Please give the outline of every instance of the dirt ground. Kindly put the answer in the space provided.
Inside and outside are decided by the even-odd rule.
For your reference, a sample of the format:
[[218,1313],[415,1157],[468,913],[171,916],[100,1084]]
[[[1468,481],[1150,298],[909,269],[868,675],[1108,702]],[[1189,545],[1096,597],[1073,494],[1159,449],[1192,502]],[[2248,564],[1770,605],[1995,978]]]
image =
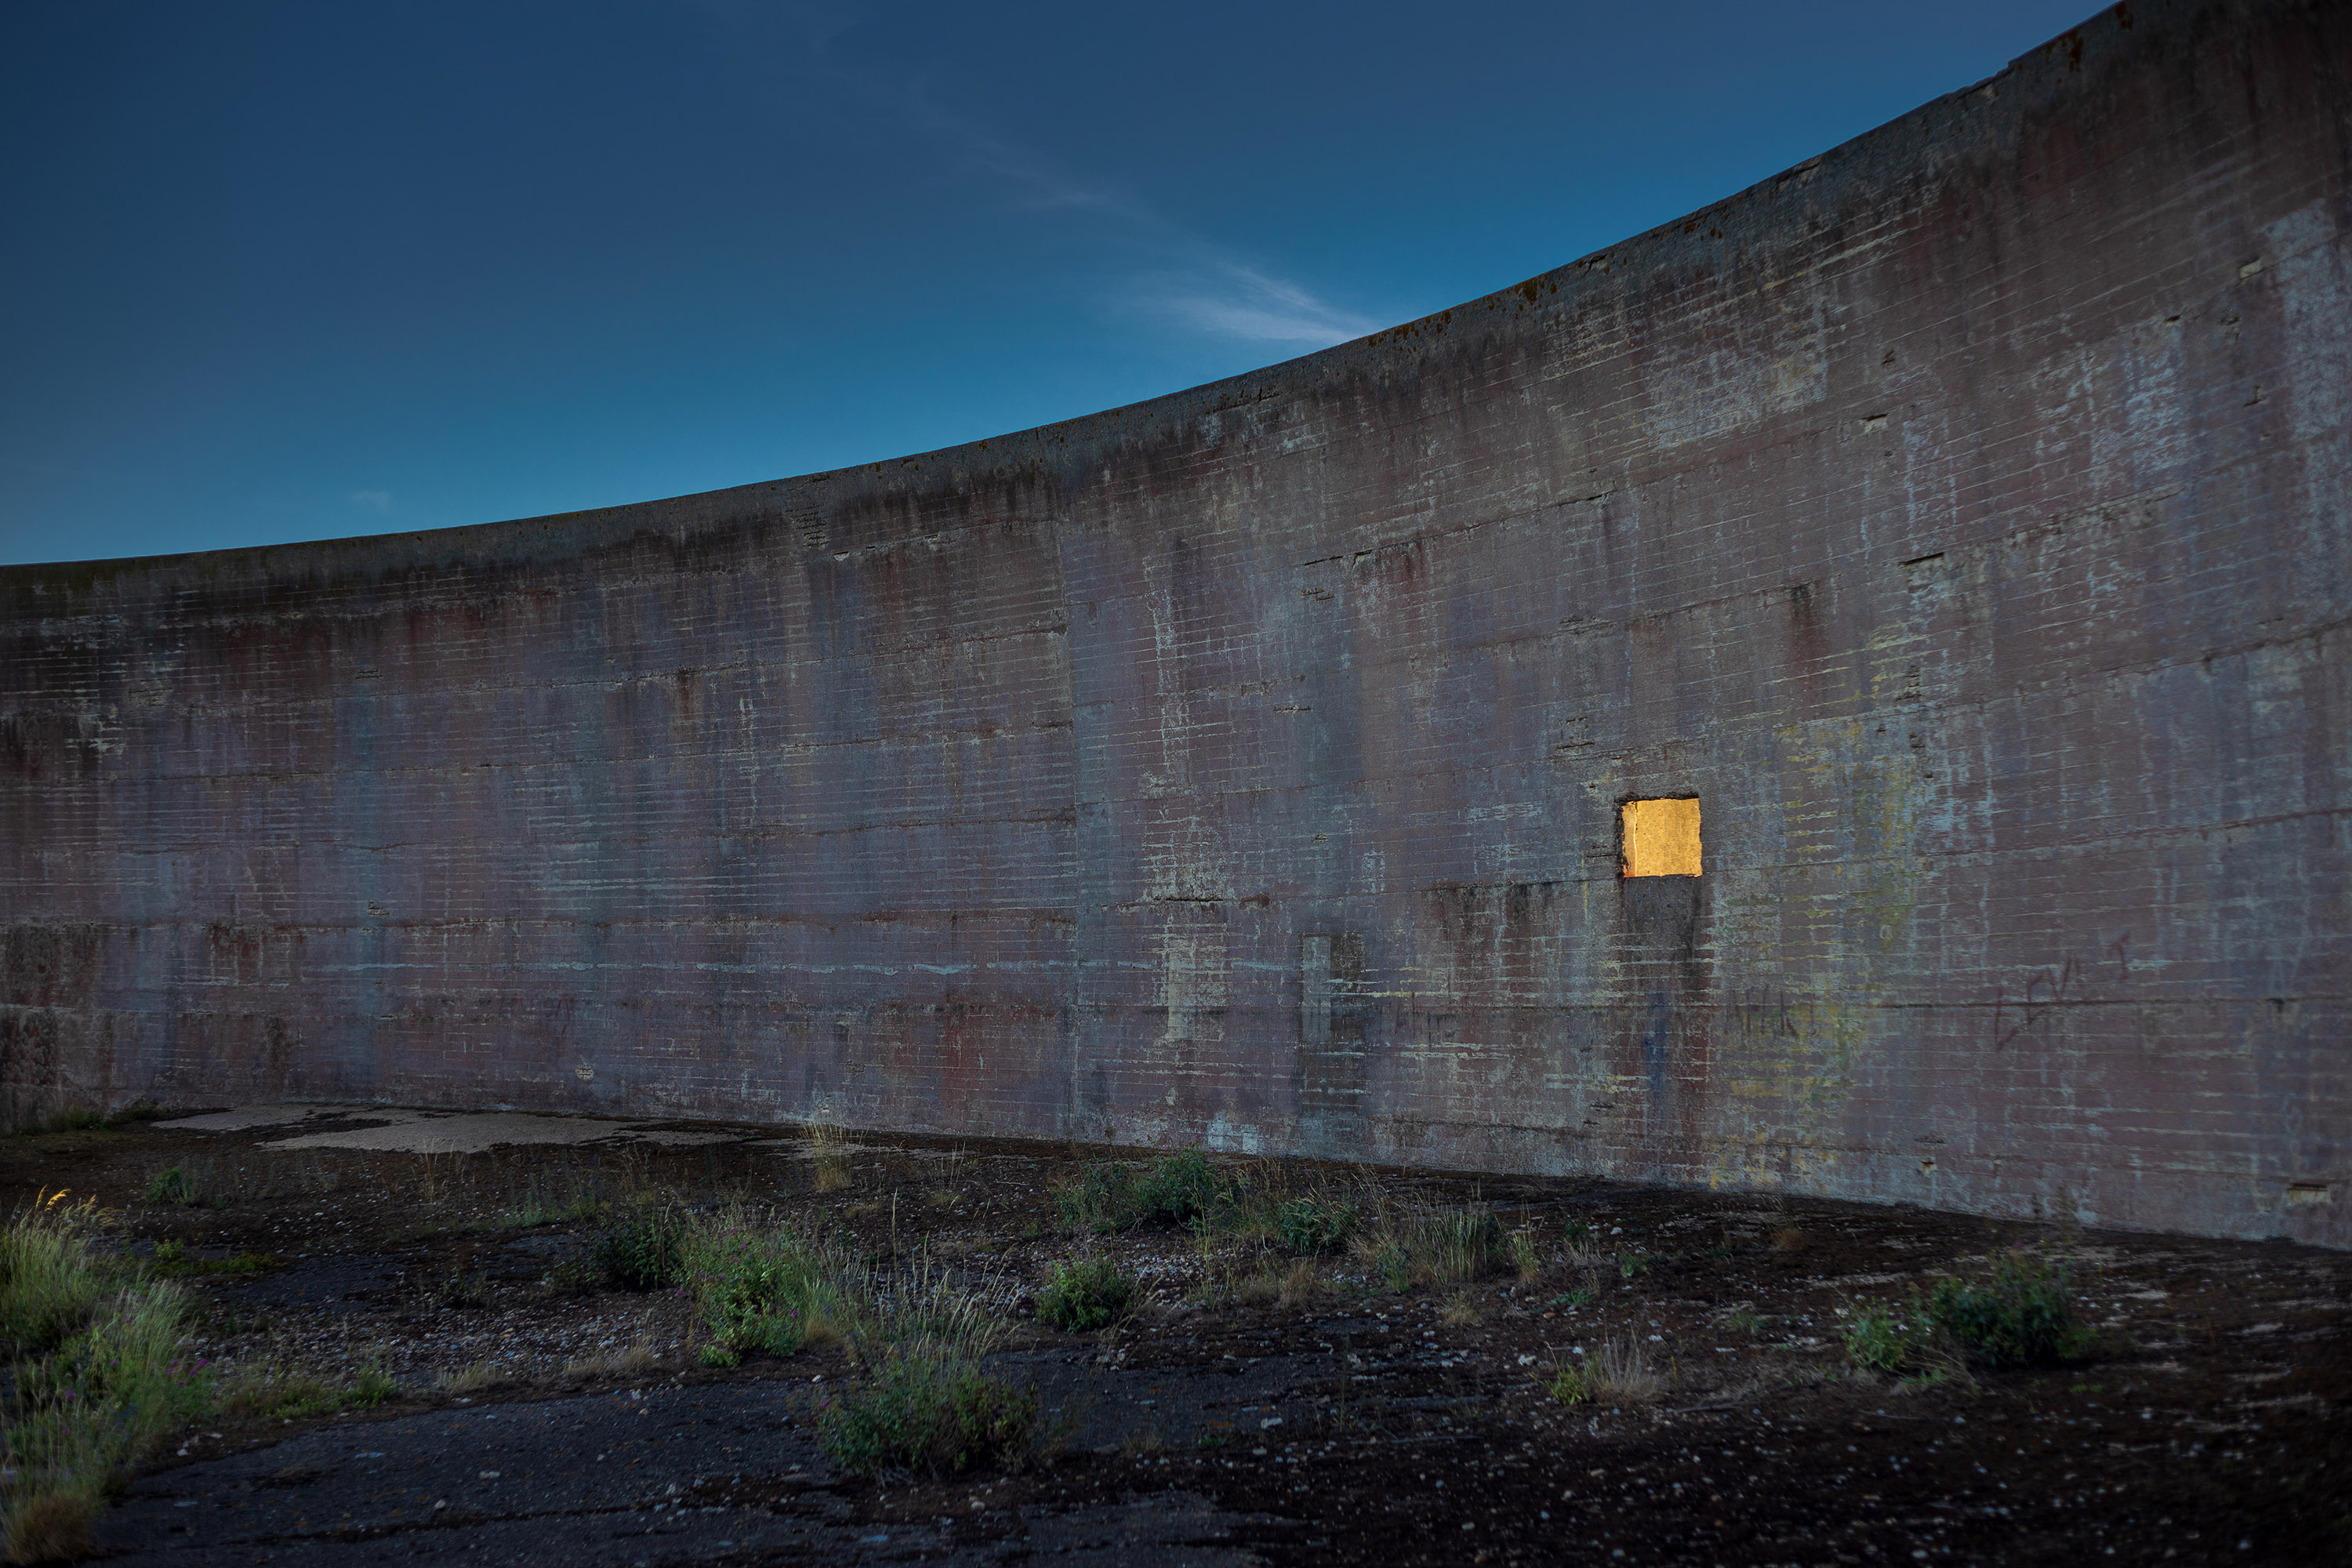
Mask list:
[[[2294,1247],[2001,1224],[1937,1213],[1557,1180],[1294,1168],[1297,1178],[1370,1184],[1440,1204],[1484,1203],[1536,1237],[1544,1272],[1396,1292],[1348,1256],[1267,1273],[1168,1226],[1077,1238],[1057,1225],[1050,1190],[1089,1163],[1136,1152],[865,1134],[822,1162],[801,1130],[482,1119],[315,1109],[0,1140],[0,1203],[61,1187],[100,1199],[133,1250],[173,1242],[214,1264],[261,1253],[268,1265],[189,1277],[207,1302],[203,1353],[228,1371],[266,1363],[342,1381],[375,1365],[402,1385],[380,1408],[305,1421],[217,1421],[135,1481],[99,1530],[105,1556],[183,1568],[218,1562],[864,1562],[1249,1563],[2345,1563],[2352,1558],[2352,1257]],[[580,1267],[592,1221],[562,1217],[581,1196],[665,1190],[698,1203],[748,1197],[842,1229],[885,1264],[932,1259],[1002,1304],[1012,1331],[995,1369],[1037,1387],[1055,1444],[1033,1464],[941,1481],[856,1480],[831,1468],[814,1443],[812,1410],[852,1369],[839,1345],[721,1370],[701,1365],[685,1299],[587,1287]],[[1852,1369],[1840,1331],[1858,1305],[1894,1300],[2021,1244],[2067,1260],[2097,1349],[2069,1367],[1902,1380]],[[1108,1331],[1072,1336],[1040,1324],[1028,1300],[1052,1264],[1087,1249],[1117,1257],[1147,1283],[1143,1308]],[[1640,1406],[1561,1405],[1537,1376],[1612,1341],[1637,1345],[1666,1385]],[[178,1165],[200,1203],[147,1202],[151,1183]],[[1563,1244],[1580,1222],[1607,1262]]]

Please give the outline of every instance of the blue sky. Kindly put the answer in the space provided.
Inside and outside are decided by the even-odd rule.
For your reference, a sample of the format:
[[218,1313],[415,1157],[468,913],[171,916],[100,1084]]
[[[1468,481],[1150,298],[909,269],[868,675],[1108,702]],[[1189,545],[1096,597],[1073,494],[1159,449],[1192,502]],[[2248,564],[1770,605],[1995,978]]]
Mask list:
[[929,449],[1147,398],[1296,355],[1487,293],[1717,199],[1999,68],[2088,14],[2083,0],[1915,5],[1239,5],[1031,6],[680,4],[118,4],[15,0],[0,11],[0,561],[77,560],[441,527],[680,494]]

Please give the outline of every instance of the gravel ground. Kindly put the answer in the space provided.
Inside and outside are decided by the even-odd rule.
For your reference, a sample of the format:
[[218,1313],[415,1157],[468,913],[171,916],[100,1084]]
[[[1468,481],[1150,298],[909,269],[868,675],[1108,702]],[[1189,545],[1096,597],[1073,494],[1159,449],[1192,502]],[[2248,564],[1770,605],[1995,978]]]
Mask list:
[[[266,1253],[266,1267],[203,1277],[205,1352],[231,1373],[262,1363],[339,1379],[380,1365],[403,1386],[380,1410],[297,1422],[217,1421],[135,1481],[100,1529],[103,1552],[137,1563],[548,1562],[1392,1563],[2336,1563],[2351,1561],[2352,1258],[2302,1247],[2008,1225],[1934,1213],[1594,1184],[1292,1167],[1292,1174],[1442,1204],[1484,1202],[1538,1240],[1542,1274],[1394,1293],[1346,1257],[1317,1263],[1282,1287],[1165,1227],[1075,1240],[1055,1226],[1049,1189],[1113,1150],[864,1134],[819,1161],[796,1130],[590,1122],[481,1151],[320,1143],[320,1136],[444,1121],[316,1107],[301,1119],[29,1136],[0,1141],[0,1184],[96,1194],[132,1248],[174,1240],[214,1260]],[[855,1373],[840,1346],[703,1368],[687,1301],[567,1284],[593,1221],[554,1217],[583,1194],[634,1192],[764,1203],[841,1232],[884,1264],[942,1259],[1001,1306],[1012,1331],[995,1370],[1037,1389],[1055,1443],[1018,1471],[863,1481],[834,1472],[812,1441],[816,1402]],[[1842,1348],[1851,1312],[1976,1268],[2013,1244],[2068,1258],[2097,1350],[2067,1368],[1968,1373],[1934,1384],[1854,1372]],[[1039,1325],[1027,1298],[1051,1264],[1087,1247],[1116,1257],[1148,1285],[1142,1310],[1110,1331],[1075,1337]],[[1643,1405],[1561,1406],[1535,1380],[1555,1358],[1588,1358],[1611,1341],[1639,1347],[1664,1386]],[[144,1203],[148,1183],[174,1164],[196,1182],[204,1205]],[[1605,1267],[1562,1246],[1570,1222],[1593,1227]]]

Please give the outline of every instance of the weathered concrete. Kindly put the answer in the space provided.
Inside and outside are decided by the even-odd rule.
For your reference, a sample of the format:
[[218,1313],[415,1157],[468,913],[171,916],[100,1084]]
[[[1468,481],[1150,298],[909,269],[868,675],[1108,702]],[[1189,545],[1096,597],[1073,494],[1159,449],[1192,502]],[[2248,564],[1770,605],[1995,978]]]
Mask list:
[[[1033,1131],[1759,1186],[2347,1242],[2347,488],[2352,486],[2352,10],[2338,3],[2117,6],[2004,72],[1692,217],[1458,310],[1253,375],[1085,420],[871,468],[580,515],[420,535],[0,573],[0,884],[7,900],[0,1075],[18,1115],[67,1100],[326,1098]],[[1696,795],[1705,809],[1705,875],[1620,879],[1620,801]]]

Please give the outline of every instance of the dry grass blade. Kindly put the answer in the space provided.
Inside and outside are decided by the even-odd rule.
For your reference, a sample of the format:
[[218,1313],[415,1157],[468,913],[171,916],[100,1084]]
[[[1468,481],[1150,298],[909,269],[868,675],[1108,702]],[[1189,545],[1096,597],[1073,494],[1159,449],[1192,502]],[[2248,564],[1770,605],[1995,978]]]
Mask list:
[[633,1377],[652,1369],[656,1363],[657,1358],[649,1342],[640,1340],[625,1348],[593,1352],[568,1361],[562,1371],[566,1379],[584,1380],[606,1377]]
[[462,1395],[472,1394],[506,1383],[509,1378],[509,1373],[487,1362],[478,1362],[443,1374],[436,1386],[446,1392]]
[[1639,1342],[1630,1336],[1607,1340],[1587,1360],[1584,1370],[1591,1398],[1596,1402],[1621,1405],[1646,1404],[1665,1393],[1665,1377],[1649,1363]]

